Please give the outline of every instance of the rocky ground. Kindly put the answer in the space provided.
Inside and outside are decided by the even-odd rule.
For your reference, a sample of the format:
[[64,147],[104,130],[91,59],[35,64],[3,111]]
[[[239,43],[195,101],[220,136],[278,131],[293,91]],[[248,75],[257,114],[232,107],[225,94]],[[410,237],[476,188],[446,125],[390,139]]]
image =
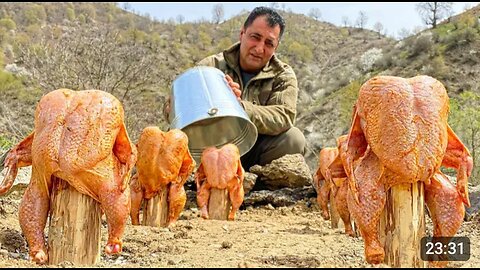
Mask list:
[[[105,268],[109,267],[172,267],[176,268],[191,267],[213,267],[217,268],[234,267],[309,267],[369,267],[389,267],[383,264],[377,265],[368,264],[364,258],[364,246],[362,238],[352,238],[345,235],[341,229],[331,229],[330,221],[324,221],[321,217],[315,199],[315,191],[309,186],[295,189],[284,189],[275,193],[263,191],[253,191],[246,197],[244,206],[239,212],[235,221],[202,220],[194,200],[194,192],[188,192],[189,202],[176,224],[170,228],[158,228],[143,226],[134,226],[128,223],[123,238],[123,252],[117,256],[106,256],[103,252],[100,261],[95,267]],[[27,247],[18,222],[18,207],[25,188],[25,184],[17,184],[6,196],[0,197],[0,267],[41,267],[29,261]],[[471,258],[465,262],[451,262],[449,267],[480,267],[480,227],[478,217],[474,217],[463,224],[457,236],[469,236],[471,243]],[[102,246],[106,243],[107,229],[104,222],[102,230]],[[66,262],[54,267],[74,267],[71,263]],[[427,220],[428,231],[431,235],[431,221]]]

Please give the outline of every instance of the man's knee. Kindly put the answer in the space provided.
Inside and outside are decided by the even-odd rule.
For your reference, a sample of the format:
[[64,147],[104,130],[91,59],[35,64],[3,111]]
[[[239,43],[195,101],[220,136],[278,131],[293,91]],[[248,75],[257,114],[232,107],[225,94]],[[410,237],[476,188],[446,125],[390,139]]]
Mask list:
[[298,128],[294,127],[293,127],[288,130],[288,131],[281,135],[279,135],[283,137],[280,142],[279,141],[278,147],[282,148],[285,152],[285,154],[297,154],[299,153],[303,155],[305,154],[306,142],[305,136],[303,134]]
[[280,158],[288,154],[300,154],[305,155],[306,142],[305,138],[302,132],[296,127],[292,127],[287,131],[279,135],[271,137],[263,141],[267,145],[267,149],[263,150],[258,161],[258,165],[265,165],[276,159]]
[[296,127],[292,127],[287,131],[283,133],[276,136],[267,136],[260,139],[261,141],[258,146],[261,148],[254,150],[257,152],[252,152],[253,156],[254,162],[252,161],[248,164],[246,156],[242,160],[242,164],[247,164],[252,167],[254,164],[265,165],[276,159],[280,158],[288,154],[305,154],[306,142],[305,138],[302,132]]

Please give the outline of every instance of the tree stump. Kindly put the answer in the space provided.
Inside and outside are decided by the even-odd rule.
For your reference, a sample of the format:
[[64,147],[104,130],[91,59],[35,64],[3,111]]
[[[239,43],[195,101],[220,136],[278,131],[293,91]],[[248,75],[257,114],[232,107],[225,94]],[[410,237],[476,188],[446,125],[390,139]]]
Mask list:
[[58,264],[64,261],[69,261],[76,265],[92,265],[97,263],[100,257],[101,223],[102,212],[99,203],[92,198],[79,192],[65,181],[59,178],[54,178],[51,199],[49,230],[48,235],[49,264],[54,265]]
[[231,205],[227,189],[220,189],[212,188],[208,204],[208,211],[210,219],[221,220],[228,220],[228,215],[230,211]]
[[424,187],[423,182],[418,182],[413,184],[402,184],[394,186],[387,192],[387,198],[385,207],[380,220],[380,242],[384,245],[385,253],[385,264],[398,268],[402,267],[421,268],[426,268],[426,263],[420,257],[421,238],[425,236]]
[[158,194],[150,199],[146,200],[144,205],[142,225],[156,227],[167,227],[168,211],[168,203],[167,199],[168,193],[168,186],[161,188]]

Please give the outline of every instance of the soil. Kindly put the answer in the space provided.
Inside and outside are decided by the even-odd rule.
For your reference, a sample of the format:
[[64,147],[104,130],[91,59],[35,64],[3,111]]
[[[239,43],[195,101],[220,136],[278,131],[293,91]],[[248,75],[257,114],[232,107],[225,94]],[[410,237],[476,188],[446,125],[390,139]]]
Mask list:
[[[331,229],[331,222],[322,220],[315,198],[311,197],[296,202],[290,206],[275,207],[270,204],[252,207],[240,210],[235,221],[204,220],[200,217],[198,209],[192,204],[184,210],[179,220],[171,228],[160,228],[131,225],[129,220],[123,239],[123,253],[115,256],[107,256],[102,252],[100,262],[94,266],[102,268],[109,267],[167,267],[171,268],[196,267],[228,268],[233,267],[303,267],[373,267],[378,268],[389,267],[385,264],[375,265],[368,264],[364,258],[364,245],[362,239],[349,237],[340,229]],[[28,250],[18,222],[18,207],[26,185],[20,184],[13,187],[9,194],[0,198],[0,267],[52,267],[36,265],[28,260]],[[471,243],[471,256],[468,261],[450,262],[449,267],[480,267],[480,230],[479,218],[464,222],[456,236],[469,236]],[[106,245],[107,229],[104,222],[102,230],[102,246]],[[71,263],[65,262],[53,267],[74,267]],[[427,219],[427,234],[431,232],[431,222]]]

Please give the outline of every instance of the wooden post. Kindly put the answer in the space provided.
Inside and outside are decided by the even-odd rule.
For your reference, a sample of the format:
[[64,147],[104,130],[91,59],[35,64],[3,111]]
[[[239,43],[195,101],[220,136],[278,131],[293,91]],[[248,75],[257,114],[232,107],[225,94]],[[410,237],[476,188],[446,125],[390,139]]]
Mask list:
[[339,229],[344,229],[344,226],[343,221],[340,217],[338,212],[337,209],[334,196],[333,195],[333,191],[330,191],[329,197],[330,209],[331,228],[334,229],[341,228]]
[[385,207],[380,220],[380,240],[385,249],[385,264],[398,268],[402,267],[421,268],[426,268],[426,263],[420,258],[420,242],[422,237],[425,236],[424,187],[423,182],[418,182],[413,184],[406,184],[396,185],[387,192],[387,198]]
[[227,189],[220,190],[212,187],[208,205],[208,210],[210,219],[221,220],[228,220],[228,215],[230,211],[231,205]]
[[162,187],[158,194],[152,198],[145,201],[143,215],[142,225],[156,227],[167,227],[168,209],[168,204],[167,200],[168,192],[168,186],[165,187]]
[[92,265],[97,263],[100,257],[101,223],[101,218],[102,214],[100,204],[92,198],[77,191],[65,181],[59,178],[54,178],[51,199],[50,219],[48,236],[49,264],[54,265],[58,264],[64,261],[69,261],[76,265]]

